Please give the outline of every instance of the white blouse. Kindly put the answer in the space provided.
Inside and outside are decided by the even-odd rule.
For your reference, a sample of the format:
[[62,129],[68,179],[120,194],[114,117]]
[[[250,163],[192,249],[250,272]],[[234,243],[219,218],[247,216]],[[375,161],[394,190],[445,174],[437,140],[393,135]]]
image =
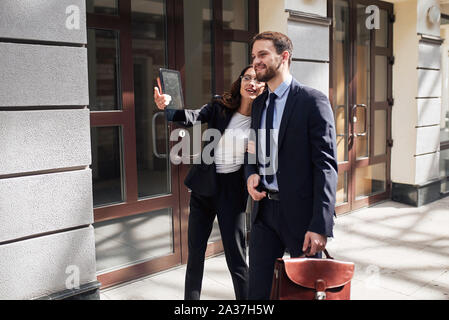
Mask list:
[[243,115],[238,112],[235,112],[230,121],[215,150],[214,154],[217,173],[231,173],[239,170],[244,161],[244,157],[248,143],[249,134],[250,134],[251,117]]

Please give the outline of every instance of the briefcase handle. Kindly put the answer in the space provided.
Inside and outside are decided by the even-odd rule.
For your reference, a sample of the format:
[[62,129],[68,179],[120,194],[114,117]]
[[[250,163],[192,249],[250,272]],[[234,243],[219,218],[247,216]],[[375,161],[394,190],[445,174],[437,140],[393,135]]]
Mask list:
[[[323,251],[327,259],[335,259],[328,253],[327,249],[324,249]],[[305,252],[303,256],[300,257],[306,257],[305,255],[309,252],[310,248],[310,246],[306,252]]]

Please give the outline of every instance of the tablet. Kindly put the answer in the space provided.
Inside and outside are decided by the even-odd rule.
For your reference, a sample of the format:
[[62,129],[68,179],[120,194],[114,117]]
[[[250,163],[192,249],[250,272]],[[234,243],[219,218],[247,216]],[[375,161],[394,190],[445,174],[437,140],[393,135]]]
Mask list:
[[171,96],[172,98],[171,102],[167,106],[167,108],[172,109],[176,109],[180,110],[184,109],[183,93],[182,88],[181,77],[179,71],[168,69],[160,68],[159,73],[160,73],[161,87],[163,93]]

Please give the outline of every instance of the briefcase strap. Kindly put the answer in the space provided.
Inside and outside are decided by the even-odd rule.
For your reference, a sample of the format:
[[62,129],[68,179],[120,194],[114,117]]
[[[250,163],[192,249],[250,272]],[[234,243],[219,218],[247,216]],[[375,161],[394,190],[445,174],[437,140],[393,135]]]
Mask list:
[[323,251],[327,259],[335,259],[331,256],[330,255],[327,250],[328,249],[324,249]]

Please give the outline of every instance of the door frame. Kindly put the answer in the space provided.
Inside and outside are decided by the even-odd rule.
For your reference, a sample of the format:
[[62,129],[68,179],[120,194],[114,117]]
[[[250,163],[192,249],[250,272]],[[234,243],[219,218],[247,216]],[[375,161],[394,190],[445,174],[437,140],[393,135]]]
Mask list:
[[[376,0],[347,0],[349,11],[349,53],[350,57],[349,62],[349,82],[347,118],[348,132],[348,160],[338,164],[339,172],[347,172],[347,202],[337,206],[336,211],[337,216],[364,207],[369,206],[380,201],[391,198],[391,176],[390,172],[391,164],[391,138],[392,134],[391,127],[391,118],[393,101],[392,96],[392,64],[389,58],[387,65],[387,102],[374,102],[375,84],[375,59],[376,55],[382,55],[388,58],[393,57],[393,27],[391,19],[393,15],[393,4]],[[369,157],[357,160],[356,157],[356,145],[352,134],[354,131],[354,123],[352,120],[352,106],[356,104],[357,88],[356,68],[357,60],[357,4],[368,5],[376,5],[381,9],[387,10],[389,15],[388,19],[389,27],[388,33],[387,48],[379,47],[375,47],[375,29],[370,31],[370,90],[369,127]],[[386,162],[386,183],[384,192],[364,197],[360,199],[356,199],[356,177],[355,173],[357,168],[370,166],[368,165]],[[386,110],[387,115],[386,134],[386,154],[373,157],[374,127],[374,111],[379,109]],[[334,38],[333,27],[335,22],[333,16],[334,0],[328,0],[328,16],[331,20],[329,43],[330,53],[329,84],[329,98],[332,103],[334,94],[333,81],[333,42]]]
[[[165,256],[156,258],[112,271],[103,273],[97,275],[98,280],[102,283],[101,289],[163,270],[170,266],[174,266],[180,263],[181,257],[180,228],[179,183],[179,168],[170,163],[171,180],[171,192],[163,195],[141,199],[138,196],[136,145],[136,131],[134,99],[133,58],[131,21],[131,0],[119,0],[118,5],[118,15],[111,15],[87,13],[87,28],[118,31],[119,69],[118,77],[121,90],[118,90],[118,98],[122,100],[122,109],[107,111],[90,111],[90,117],[91,127],[99,127],[118,126],[122,127],[123,164],[122,168],[124,180],[124,201],[118,204],[112,204],[94,208],[94,222],[98,222],[136,215],[147,212],[152,212],[160,209],[171,208],[172,212],[173,236],[173,252]],[[175,43],[176,32],[175,27],[175,0],[167,0],[166,5],[167,33],[167,53],[166,62],[169,68],[177,69]]]
[[[173,250],[172,254],[97,275],[98,280],[102,283],[102,289],[167,269],[174,266],[187,263],[188,243],[187,237],[190,193],[183,183],[189,169],[187,165],[175,165],[170,162],[171,182],[171,193],[143,199],[138,198],[136,146],[136,130],[134,100],[134,83],[131,19],[131,0],[118,0],[118,15],[111,15],[92,13],[87,13],[87,28],[117,31],[119,35],[119,67],[118,80],[121,89],[117,94],[122,106],[122,110],[100,111],[90,111],[90,117],[91,127],[97,127],[120,126],[122,134],[123,157],[124,201],[118,204],[112,204],[94,208],[94,222],[100,222],[168,208],[172,208],[173,238]],[[248,0],[248,30],[223,29],[222,0],[210,0],[213,14],[212,34],[213,52],[213,86],[211,94],[222,94],[224,90],[224,53],[223,46],[225,41],[248,42],[258,31],[258,0]],[[185,93],[184,20],[184,9],[182,0],[166,0],[166,67],[180,71],[184,95]],[[215,255],[223,251],[222,240],[208,244],[206,256]],[[168,123],[168,136],[176,128],[176,124]],[[170,149],[177,142],[169,142]]]

